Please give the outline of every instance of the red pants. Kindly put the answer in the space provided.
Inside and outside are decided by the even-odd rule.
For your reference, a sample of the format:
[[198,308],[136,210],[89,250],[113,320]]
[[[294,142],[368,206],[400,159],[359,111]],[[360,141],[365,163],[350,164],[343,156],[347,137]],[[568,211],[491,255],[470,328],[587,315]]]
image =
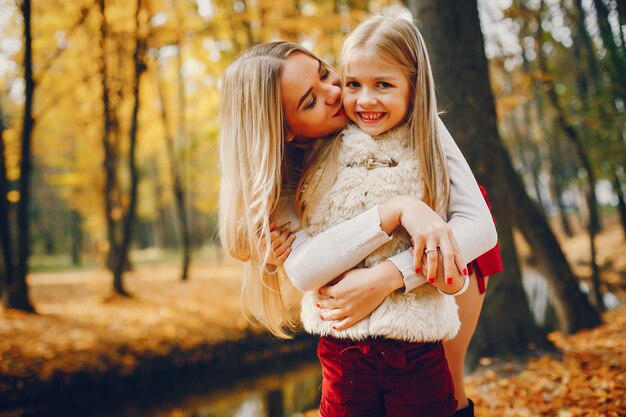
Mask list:
[[456,410],[457,403],[454,397],[454,388],[441,342],[429,343],[415,343],[379,338],[369,338],[363,341],[354,341],[329,337],[321,337],[318,347],[318,356],[321,362],[323,375],[320,413],[322,417],[450,417]]

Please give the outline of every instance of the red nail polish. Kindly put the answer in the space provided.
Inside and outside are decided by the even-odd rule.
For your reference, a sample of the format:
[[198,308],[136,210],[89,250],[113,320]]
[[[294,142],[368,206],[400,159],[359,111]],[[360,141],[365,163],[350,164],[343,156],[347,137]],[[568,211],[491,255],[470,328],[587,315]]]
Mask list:
[[320,304],[318,303],[320,302],[316,303],[316,307],[321,308]]
[[463,272],[463,275],[467,275],[468,274],[467,269],[468,268],[464,268],[462,272]]
[[448,277],[447,279],[446,277],[446,281],[448,285],[451,285],[453,283],[453,279],[452,277]]
[[435,282],[435,277],[429,277],[428,280],[429,283],[432,284]]
[[332,326],[333,331],[334,330],[336,330],[338,329],[334,326]]
[[418,274],[422,271],[421,270],[418,266],[418,268],[415,268],[415,273]]
[[320,315],[320,319],[323,320],[324,320],[324,319],[323,315]]

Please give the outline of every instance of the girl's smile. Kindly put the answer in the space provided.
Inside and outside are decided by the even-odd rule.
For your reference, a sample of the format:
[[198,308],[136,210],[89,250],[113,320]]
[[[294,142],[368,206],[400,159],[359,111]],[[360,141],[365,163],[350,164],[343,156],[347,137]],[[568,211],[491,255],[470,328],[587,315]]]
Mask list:
[[383,112],[357,112],[358,117],[360,118],[363,123],[373,123],[377,122],[387,114]]
[[405,120],[410,105],[410,84],[405,74],[399,69],[379,59],[373,58],[363,52],[356,52],[350,58],[344,76],[343,103],[347,115],[354,122],[366,133],[372,136],[377,136],[395,127]]

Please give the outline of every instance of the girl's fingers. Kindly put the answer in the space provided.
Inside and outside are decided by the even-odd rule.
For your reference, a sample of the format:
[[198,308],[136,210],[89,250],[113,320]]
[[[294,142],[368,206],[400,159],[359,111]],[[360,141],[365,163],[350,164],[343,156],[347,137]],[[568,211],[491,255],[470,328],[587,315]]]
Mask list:
[[270,233],[271,232],[273,232],[276,228],[276,224],[273,222],[271,222],[269,226]]
[[421,238],[413,239],[414,251],[414,264],[413,266],[416,273],[420,273],[422,268],[423,261],[425,258],[425,254],[424,252],[426,243],[425,239]]

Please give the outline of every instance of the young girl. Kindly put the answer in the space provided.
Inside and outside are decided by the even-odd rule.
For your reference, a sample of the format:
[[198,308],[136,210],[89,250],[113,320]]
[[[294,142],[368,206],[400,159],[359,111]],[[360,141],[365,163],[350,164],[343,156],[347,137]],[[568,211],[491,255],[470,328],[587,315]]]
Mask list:
[[[444,154],[442,149],[433,80],[425,45],[417,29],[408,21],[375,15],[361,23],[346,39],[342,52],[343,103],[346,114],[355,123],[348,126],[331,145],[316,150],[298,193],[298,209],[309,234],[315,235],[395,196],[408,195],[422,199],[445,219],[448,208],[448,178]],[[318,351],[323,373],[322,398],[320,409],[321,416],[451,416],[456,410],[453,385],[444,354],[442,340],[454,337],[460,326],[455,301],[445,293],[461,294],[467,287],[467,275],[447,277],[445,284],[428,276],[428,282],[438,286],[422,285],[410,292],[390,294],[376,310],[363,320],[344,330],[338,330],[317,310],[320,300],[319,292],[307,292],[302,301],[302,321],[307,332],[321,335]],[[395,233],[392,240],[375,251],[364,260],[363,266],[370,267],[408,248],[411,244],[407,234]],[[436,253],[438,248],[426,246],[425,253]]]

